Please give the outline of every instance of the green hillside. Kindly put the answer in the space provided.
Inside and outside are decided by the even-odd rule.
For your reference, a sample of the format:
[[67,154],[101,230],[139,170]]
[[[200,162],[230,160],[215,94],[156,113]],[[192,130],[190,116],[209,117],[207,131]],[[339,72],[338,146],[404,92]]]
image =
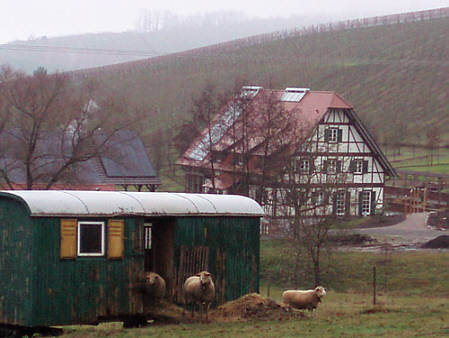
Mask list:
[[395,143],[425,143],[426,130],[436,125],[440,126],[443,144],[449,144],[449,128],[443,128],[449,121],[449,27],[449,17],[430,20],[367,27],[326,30],[321,32],[317,29],[304,33],[253,39],[241,40],[211,47],[87,71],[80,73],[105,80],[107,84],[123,91],[130,99],[146,107],[148,114],[146,129],[148,135],[158,129],[166,130],[168,139],[174,136],[177,127],[188,114],[191,100],[208,81],[217,85],[220,90],[231,90],[237,78],[246,79],[245,83],[273,88],[298,87],[308,87],[314,90],[335,90],[353,105],[380,142]]

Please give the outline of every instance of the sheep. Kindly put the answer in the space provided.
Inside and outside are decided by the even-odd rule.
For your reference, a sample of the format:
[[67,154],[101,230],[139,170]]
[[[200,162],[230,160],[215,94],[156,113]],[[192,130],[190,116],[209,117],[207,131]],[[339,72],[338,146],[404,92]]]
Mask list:
[[158,274],[154,272],[146,272],[144,279],[144,285],[145,293],[154,303],[158,303],[164,297],[166,293],[166,283],[164,279]]
[[[187,278],[183,286],[183,291],[185,306],[190,303],[192,303],[192,310],[191,317],[194,318],[194,309],[195,303],[199,303],[200,309],[200,318],[202,321],[202,314],[203,310],[202,305],[204,304],[206,315],[206,320],[208,320],[208,309],[210,304],[213,300],[215,295],[215,287],[210,273],[206,271],[202,271],[195,275]],[[185,315],[185,309],[184,307],[183,315]]]
[[297,309],[307,309],[313,311],[321,301],[321,299],[326,295],[326,291],[323,286],[318,286],[313,290],[289,290],[285,291],[282,295],[283,303]]

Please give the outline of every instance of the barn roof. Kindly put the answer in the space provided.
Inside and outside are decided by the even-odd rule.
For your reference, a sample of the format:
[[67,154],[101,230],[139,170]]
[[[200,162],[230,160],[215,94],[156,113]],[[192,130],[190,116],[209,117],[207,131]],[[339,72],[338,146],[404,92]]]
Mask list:
[[[105,150],[96,156],[84,161],[79,162],[67,170],[65,176],[57,183],[68,186],[103,185],[107,184],[114,185],[126,184],[131,185],[137,184],[160,185],[160,180],[148,156],[141,138],[134,131],[122,129],[116,132],[106,143]],[[36,147],[34,174],[45,173],[47,177],[58,170],[62,166],[63,160],[61,153],[62,147],[68,155],[72,151],[70,147],[71,143],[64,145],[65,140],[62,133],[44,132]],[[8,130],[0,134],[0,143],[8,146],[2,152],[0,159],[0,169],[6,172],[10,181],[16,184],[26,184],[26,172],[21,160],[17,158],[17,149],[22,149],[22,140],[19,130]],[[105,135],[99,134],[94,141],[99,143],[104,142]],[[45,179],[35,183],[46,183]]]
[[111,191],[37,190],[15,190],[13,191],[0,191],[0,198],[13,198],[25,203],[30,211],[31,216],[38,217],[50,216],[71,217],[85,216],[90,217],[102,217],[125,216],[209,216],[250,216],[257,217],[265,215],[259,204],[253,200],[244,196],[228,195],[196,194],[157,192],[127,192]]

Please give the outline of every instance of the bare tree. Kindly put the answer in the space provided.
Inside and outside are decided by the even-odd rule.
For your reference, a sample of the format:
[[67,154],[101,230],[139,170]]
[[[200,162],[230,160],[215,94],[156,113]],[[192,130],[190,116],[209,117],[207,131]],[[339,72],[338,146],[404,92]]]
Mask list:
[[[317,137],[321,137],[319,129],[315,129],[312,133],[315,137],[298,133],[298,137],[292,140],[290,151],[283,159],[283,168],[279,180],[279,188],[282,204],[279,213],[289,219],[289,226],[287,235],[290,241],[292,251],[296,258],[294,277],[297,286],[300,279],[299,273],[304,270],[302,263],[307,261],[311,264],[316,286],[321,284],[323,255],[330,252],[329,242],[331,229],[338,227],[340,218],[349,215],[350,205],[350,199],[349,192],[338,186],[343,186],[347,179],[347,174],[342,168],[348,168],[348,163],[344,163],[343,158],[334,158],[330,160],[324,160],[310,151],[317,143]],[[304,125],[298,127],[304,130]]]
[[2,120],[0,134],[0,160],[1,164],[0,177],[3,185],[10,189],[20,188],[31,189],[39,188],[50,189],[55,183],[73,179],[78,165],[100,155],[113,156],[111,149],[115,133],[129,126],[134,119],[129,113],[130,107],[113,93],[96,96],[96,88],[92,83],[75,86],[66,74],[58,74],[48,75],[44,68],[40,68],[31,76],[3,67],[0,73],[0,115],[8,118]]

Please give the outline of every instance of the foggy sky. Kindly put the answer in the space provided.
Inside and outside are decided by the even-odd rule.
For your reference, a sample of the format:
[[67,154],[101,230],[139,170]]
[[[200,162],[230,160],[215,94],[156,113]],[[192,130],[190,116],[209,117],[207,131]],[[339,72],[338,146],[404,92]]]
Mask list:
[[16,40],[25,40],[31,37],[38,37],[45,36],[50,37],[83,33],[106,32],[120,32],[134,29],[139,15],[145,9],[169,10],[180,15],[187,15],[224,10],[242,11],[251,17],[271,17],[276,16],[333,14],[339,20],[345,16],[349,18],[381,15],[429,9],[449,6],[447,0],[378,0],[374,1],[356,0],[316,0],[312,1],[298,0],[278,0],[274,1],[248,0],[161,0],[157,1],[153,0],[0,0],[0,44]]

